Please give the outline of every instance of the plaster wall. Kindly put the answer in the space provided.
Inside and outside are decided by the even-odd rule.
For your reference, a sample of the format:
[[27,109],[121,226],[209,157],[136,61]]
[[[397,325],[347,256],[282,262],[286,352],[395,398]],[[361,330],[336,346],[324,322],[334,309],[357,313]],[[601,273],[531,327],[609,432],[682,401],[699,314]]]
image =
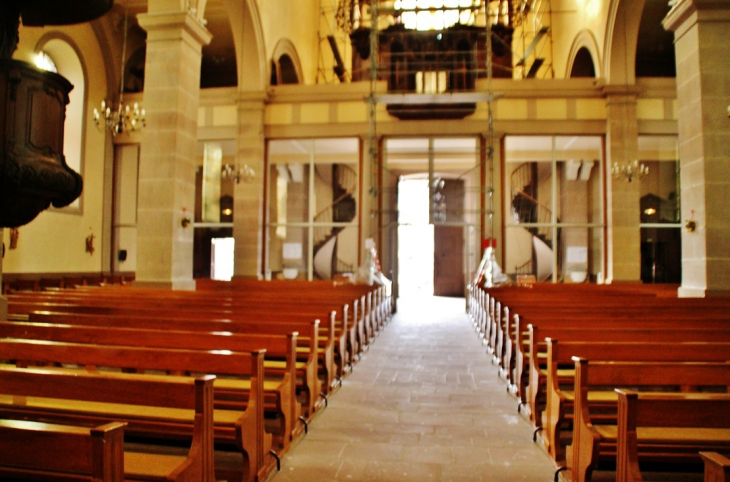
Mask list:
[[288,39],[296,46],[302,69],[303,76],[302,83],[311,84],[315,82],[317,70],[319,12],[317,8],[313,8],[314,2],[304,2],[300,0],[258,0],[258,3],[264,35],[266,56],[268,60],[272,59],[273,52],[280,39]]
[[[604,44],[599,40],[604,38],[607,25],[606,21],[609,11],[610,0],[552,0],[552,24],[554,32],[560,32],[560,35],[553,36],[553,66],[555,73],[555,78],[565,78],[571,47],[577,36],[583,31],[590,32],[595,39],[599,39],[598,46],[600,60],[604,59]],[[603,75],[597,72],[599,76]]]

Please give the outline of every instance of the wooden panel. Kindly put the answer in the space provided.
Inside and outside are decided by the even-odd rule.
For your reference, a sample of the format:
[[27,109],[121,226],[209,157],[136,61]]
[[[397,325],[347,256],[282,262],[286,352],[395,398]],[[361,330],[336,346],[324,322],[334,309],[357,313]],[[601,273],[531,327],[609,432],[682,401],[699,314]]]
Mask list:
[[464,295],[463,255],[464,239],[462,226],[443,226],[435,225],[434,230],[434,296],[449,296],[460,297]]

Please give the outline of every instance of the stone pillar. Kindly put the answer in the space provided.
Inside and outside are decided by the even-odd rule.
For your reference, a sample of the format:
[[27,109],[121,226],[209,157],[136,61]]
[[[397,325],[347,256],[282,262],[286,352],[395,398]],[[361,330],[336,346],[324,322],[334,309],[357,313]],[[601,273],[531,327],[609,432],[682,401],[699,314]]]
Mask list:
[[235,186],[234,201],[234,226],[233,230],[235,245],[234,277],[241,279],[259,279],[263,271],[263,232],[265,228],[263,206],[264,208],[264,182],[267,177],[265,172],[264,111],[266,96],[264,92],[240,93],[238,105],[239,119],[237,165],[239,169],[246,165],[254,171],[254,178],[250,180],[242,180]]
[[193,228],[183,226],[182,220],[193,216],[195,197],[195,159],[202,46],[210,42],[212,38],[194,11],[168,10],[166,0],[150,0],[148,13],[138,15],[139,25],[147,31],[144,102],[147,116],[147,126],[142,137],[139,176],[138,219],[138,257],[136,283],[142,286],[182,289],[194,289],[193,270]]
[[616,161],[620,165],[635,161],[638,150],[638,124],[636,111],[637,93],[632,86],[607,86],[605,92],[607,99],[607,125],[605,175],[607,180],[607,241],[606,245],[607,255],[606,282],[618,281],[639,282],[641,278],[640,197],[639,180],[628,182],[622,179],[613,179],[611,175],[611,167]]
[[693,220],[696,226],[695,231],[682,230],[682,284],[678,293],[680,297],[730,296],[730,219],[727,214],[730,201],[730,77],[728,33],[730,29],[730,3],[704,0],[679,0],[663,21],[664,28],[674,31],[677,72],[677,89],[682,221]]

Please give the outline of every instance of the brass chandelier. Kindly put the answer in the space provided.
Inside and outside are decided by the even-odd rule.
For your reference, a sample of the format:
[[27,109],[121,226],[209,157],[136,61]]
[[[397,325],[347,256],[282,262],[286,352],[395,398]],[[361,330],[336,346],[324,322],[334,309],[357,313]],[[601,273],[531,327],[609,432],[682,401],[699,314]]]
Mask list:
[[118,105],[114,108],[111,102],[102,101],[100,110],[95,108],[93,114],[95,123],[98,129],[102,130],[107,129],[115,136],[121,134],[140,130],[146,126],[145,115],[145,110],[136,101],[131,108],[129,105],[124,105],[123,99],[124,93],[124,78],[128,22],[128,14],[125,8],[122,55],[121,59],[119,101]]

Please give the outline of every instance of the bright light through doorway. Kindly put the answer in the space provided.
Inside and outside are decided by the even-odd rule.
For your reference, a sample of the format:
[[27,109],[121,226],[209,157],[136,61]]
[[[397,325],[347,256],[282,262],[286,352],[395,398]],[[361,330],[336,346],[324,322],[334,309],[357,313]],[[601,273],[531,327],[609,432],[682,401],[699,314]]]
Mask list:
[[233,237],[228,237],[224,238],[213,238],[211,241],[211,278],[215,280],[230,281],[233,275],[234,255],[235,242]]
[[399,294],[402,297],[432,296],[434,291],[433,281],[434,277],[434,236],[433,225],[429,224],[429,188],[427,179],[402,179],[398,185],[398,200],[399,222],[398,232]]

